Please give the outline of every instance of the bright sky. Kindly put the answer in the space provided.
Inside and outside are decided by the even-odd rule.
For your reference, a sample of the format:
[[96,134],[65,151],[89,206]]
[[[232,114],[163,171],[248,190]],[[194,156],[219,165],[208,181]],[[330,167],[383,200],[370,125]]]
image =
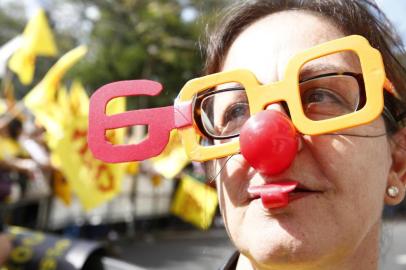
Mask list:
[[402,38],[405,45],[406,45],[406,1],[404,0],[378,0],[376,1],[380,7],[385,13],[395,26],[397,30],[400,34]]
[[[398,31],[402,37],[406,46],[406,0],[375,0],[381,8],[386,14],[395,26]],[[29,15],[31,10],[35,9],[39,5],[43,5],[47,7],[51,6],[52,0],[24,0],[24,2],[27,7],[27,15]],[[4,6],[16,0],[0,0],[0,6]],[[58,14],[57,18],[61,16],[58,15],[65,15],[63,14]],[[189,16],[191,14],[184,14],[185,16],[187,15]],[[63,13],[62,11],[58,13]],[[71,15],[67,17],[72,17]]]

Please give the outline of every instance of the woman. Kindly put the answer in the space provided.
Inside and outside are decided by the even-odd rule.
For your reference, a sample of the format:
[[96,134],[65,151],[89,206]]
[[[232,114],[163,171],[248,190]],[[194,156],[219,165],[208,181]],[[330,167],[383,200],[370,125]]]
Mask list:
[[[162,89],[158,83],[149,81],[118,82],[101,88],[92,96],[89,117],[89,146],[96,157],[109,162],[141,160],[159,153],[167,142],[170,129],[178,128],[186,151],[192,160],[205,161],[210,178],[216,180],[221,211],[227,231],[238,252],[230,260],[224,269],[333,269],[378,269],[382,210],[384,205],[396,205],[404,200],[406,186],[406,130],[401,123],[405,115],[406,83],[406,71],[395,57],[394,52],[403,52],[402,46],[387,20],[374,3],[366,0],[322,0],[314,1],[292,0],[258,0],[237,2],[224,16],[217,29],[210,37],[207,48],[206,76],[189,81],[180,92],[174,106],[128,113],[117,116],[113,128],[138,123],[151,125],[149,139],[137,145],[114,148],[105,141],[106,121],[102,123],[106,102],[113,97],[145,94],[156,95]],[[118,95],[116,89],[124,89]],[[151,117],[160,113],[162,117]]]
[[[207,50],[206,74],[210,74],[238,69],[249,69],[262,86],[284,80],[286,66],[295,55],[321,44],[352,35],[360,35],[367,39],[372,46],[380,51],[385,65],[386,76],[396,88],[397,98],[385,92],[385,109],[383,115],[369,123],[313,136],[299,133],[297,151],[290,162],[276,173],[263,172],[243,155],[237,154],[207,162],[209,174],[216,177],[221,211],[228,234],[239,253],[231,258],[225,269],[378,269],[382,209],[384,205],[397,205],[404,199],[406,180],[406,130],[399,121],[406,92],[406,73],[392,53],[402,47],[388,22],[374,3],[366,1],[326,0],[314,1],[271,0],[267,1],[243,1],[233,6],[226,14],[209,40]],[[241,94],[215,95],[202,93],[196,107],[202,111],[195,118],[206,136],[205,144],[217,145],[232,141],[236,137],[220,135],[238,135],[245,121],[249,119],[246,97],[241,102]],[[337,114],[341,116],[347,112],[320,112],[316,103],[332,99],[331,94],[324,92],[313,92],[307,96],[308,83],[332,73],[337,74],[334,82],[344,73],[358,74],[364,71],[353,52],[341,52],[304,63],[299,75],[302,106],[307,117],[317,121],[331,118]],[[295,199],[278,207],[269,206],[259,193],[252,192],[253,188],[291,180],[301,187]],[[278,111],[287,116],[295,109],[283,102],[274,102],[265,109]],[[207,91],[212,93],[243,86],[227,82]],[[238,119],[238,127],[216,123],[219,114],[226,119]],[[225,117],[223,109],[231,104],[242,104]],[[354,81],[349,74],[344,80]],[[217,132],[218,137],[206,135]],[[307,72],[307,65],[315,68]],[[293,89],[278,89],[287,92]]]

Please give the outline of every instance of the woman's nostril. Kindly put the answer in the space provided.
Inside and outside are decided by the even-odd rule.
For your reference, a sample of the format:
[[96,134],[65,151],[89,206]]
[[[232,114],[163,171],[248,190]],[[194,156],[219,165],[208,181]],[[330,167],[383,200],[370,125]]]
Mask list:
[[284,112],[284,109],[281,103],[271,103],[273,104],[269,104],[266,106],[266,110],[273,110],[281,112]]
[[288,116],[290,119],[290,112],[286,102],[280,102],[276,103],[269,104],[264,108],[267,110],[273,110],[281,112]]

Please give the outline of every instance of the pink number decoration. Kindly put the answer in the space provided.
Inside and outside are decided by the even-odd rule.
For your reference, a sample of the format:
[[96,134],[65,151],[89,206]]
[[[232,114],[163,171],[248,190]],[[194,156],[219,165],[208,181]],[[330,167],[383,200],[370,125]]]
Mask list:
[[[163,151],[169,140],[169,134],[172,129],[191,125],[191,103],[186,103],[173,106],[128,111],[123,113],[112,115],[106,115],[106,107],[108,102],[115,98],[141,95],[156,96],[162,91],[162,85],[158,82],[147,80],[132,80],[115,82],[105,85],[98,89],[92,96],[90,100],[88,141],[89,147],[95,157],[103,161],[113,163],[136,161],[141,161],[160,154]],[[147,138],[138,144],[122,145],[113,145],[105,138],[106,130],[121,128],[137,125],[148,125],[148,134]]]

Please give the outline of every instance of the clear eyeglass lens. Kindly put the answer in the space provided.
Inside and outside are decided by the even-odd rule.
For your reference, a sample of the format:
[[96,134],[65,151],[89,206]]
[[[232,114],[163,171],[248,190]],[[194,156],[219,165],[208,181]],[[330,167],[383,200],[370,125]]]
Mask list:
[[305,81],[300,84],[300,89],[303,111],[308,118],[315,121],[329,119],[354,112],[359,108],[360,102],[361,90],[358,81],[354,76],[348,75],[333,75],[331,76],[321,77]]
[[218,91],[204,98],[201,104],[201,119],[203,127],[208,134],[214,137],[221,138],[238,135],[241,128],[248,119],[250,115],[248,100],[246,93],[244,89],[234,89],[232,90],[224,90]]

